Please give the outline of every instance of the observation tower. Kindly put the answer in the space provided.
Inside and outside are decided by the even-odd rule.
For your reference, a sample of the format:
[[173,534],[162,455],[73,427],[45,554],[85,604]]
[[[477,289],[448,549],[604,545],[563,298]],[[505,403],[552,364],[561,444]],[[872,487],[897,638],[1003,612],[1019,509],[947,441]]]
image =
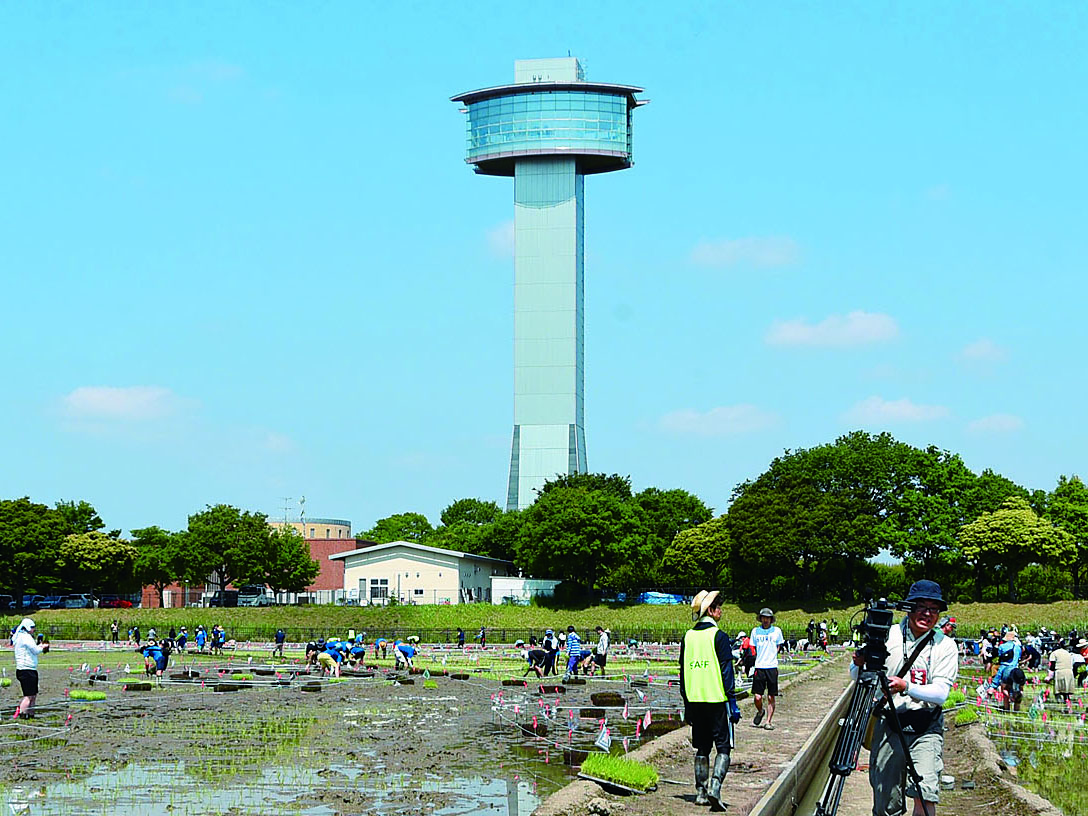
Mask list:
[[635,99],[643,89],[635,86],[587,82],[577,58],[516,60],[514,84],[485,88],[451,97],[467,115],[467,161],[481,175],[514,177],[515,243],[514,332],[514,419],[506,509],[522,509],[532,504],[545,481],[559,475],[587,472],[584,421],[584,219],[583,198],[584,176],[625,169],[632,165],[632,112],[647,101]]

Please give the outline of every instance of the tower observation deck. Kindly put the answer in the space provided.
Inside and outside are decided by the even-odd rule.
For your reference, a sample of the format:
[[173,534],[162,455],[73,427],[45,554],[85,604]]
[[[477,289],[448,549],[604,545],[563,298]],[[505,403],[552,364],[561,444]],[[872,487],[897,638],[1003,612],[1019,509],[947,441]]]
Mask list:
[[548,478],[587,471],[584,419],[584,223],[583,192],[585,175],[625,169],[632,165],[632,112],[646,102],[635,98],[643,89],[633,86],[587,82],[577,58],[516,60],[514,84],[480,89],[452,97],[467,115],[467,161],[478,174],[514,177],[515,231],[514,341],[514,420],[506,508],[522,509],[535,502],[536,492]]

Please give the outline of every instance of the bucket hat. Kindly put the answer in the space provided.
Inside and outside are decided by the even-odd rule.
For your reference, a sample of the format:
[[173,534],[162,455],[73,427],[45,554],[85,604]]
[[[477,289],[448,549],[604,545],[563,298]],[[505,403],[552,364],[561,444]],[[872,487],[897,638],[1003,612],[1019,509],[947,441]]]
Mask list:
[[921,600],[931,600],[936,602],[942,612],[947,610],[947,604],[943,598],[942,592],[940,587],[936,582],[926,579],[922,579],[912,584],[905,599],[906,602],[911,603]]
[[698,620],[705,615],[707,610],[719,595],[719,590],[710,591],[704,590],[698,593],[693,599],[691,605],[693,620]]
[[772,609],[765,607],[761,608],[757,615],[757,618],[768,617],[774,620],[775,616]]

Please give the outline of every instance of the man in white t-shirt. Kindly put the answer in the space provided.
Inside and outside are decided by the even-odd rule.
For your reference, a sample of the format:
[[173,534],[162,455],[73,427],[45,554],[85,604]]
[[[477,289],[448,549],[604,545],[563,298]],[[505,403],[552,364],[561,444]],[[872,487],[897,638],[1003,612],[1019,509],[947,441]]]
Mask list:
[[[781,629],[774,624],[775,617],[772,609],[763,607],[757,615],[760,625],[752,630],[749,637],[756,651],[752,689],[756,712],[753,723],[757,728],[762,724],[765,729],[774,730],[772,722],[775,710],[775,699],[779,694],[778,679],[778,653],[786,643]],[[766,706],[764,706],[764,694],[766,694]]]

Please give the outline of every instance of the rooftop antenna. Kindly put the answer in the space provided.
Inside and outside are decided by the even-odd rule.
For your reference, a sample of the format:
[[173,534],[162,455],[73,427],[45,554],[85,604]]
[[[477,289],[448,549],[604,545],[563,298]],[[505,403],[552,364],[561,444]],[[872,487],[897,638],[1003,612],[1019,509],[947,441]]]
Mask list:
[[286,527],[289,522],[288,522],[290,502],[293,501],[293,497],[281,497],[284,503],[283,507],[284,513],[284,526]]
[[300,531],[303,537],[306,538],[305,529],[305,504],[306,500],[305,496],[301,496],[299,501],[300,507]]

